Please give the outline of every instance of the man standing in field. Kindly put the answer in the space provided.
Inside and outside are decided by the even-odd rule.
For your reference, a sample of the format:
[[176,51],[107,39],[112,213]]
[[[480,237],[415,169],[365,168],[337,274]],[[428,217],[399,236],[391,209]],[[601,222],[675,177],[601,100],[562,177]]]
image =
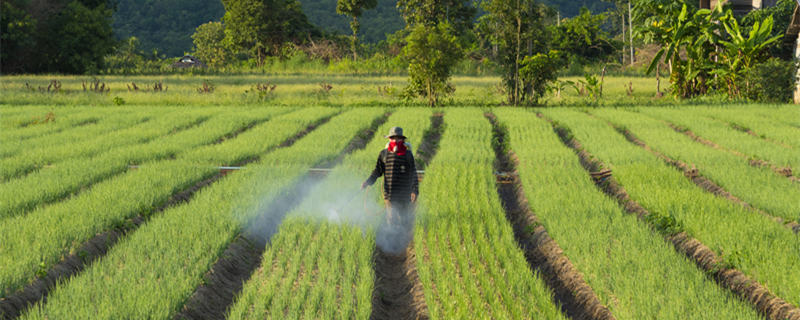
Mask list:
[[414,207],[418,194],[418,179],[416,167],[410,144],[405,142],[406,138],[403,134],[403,129],[399,127],[392,127],[387,137],[390,141],[379,154],[375,168],[370,176],[362,185],[362,190],[375,183],[380,176],[384,176],[383,193],[386,210],[386,218],[379,230],[376,242],[385,252],[399,253],[403,251],[411,240],[414,221]]

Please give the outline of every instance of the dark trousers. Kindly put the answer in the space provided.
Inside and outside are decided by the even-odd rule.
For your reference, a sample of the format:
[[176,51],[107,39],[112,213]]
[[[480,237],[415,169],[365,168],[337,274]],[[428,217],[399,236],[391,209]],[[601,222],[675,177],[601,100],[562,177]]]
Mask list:
[[415,218],[414,206],[409,199],[404,201],[390,200],[385,200],[386,211],[386,215],[379,228],[376,237],[376,243],[383,251],[394,254],[399,254],[405,251],[406,248],[413,238],[413,230]]

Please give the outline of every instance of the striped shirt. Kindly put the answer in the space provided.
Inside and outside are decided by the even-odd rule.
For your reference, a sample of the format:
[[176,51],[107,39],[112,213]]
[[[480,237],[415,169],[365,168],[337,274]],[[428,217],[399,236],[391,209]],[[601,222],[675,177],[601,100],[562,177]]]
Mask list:
[[379,176],[384,176],[384,199],[392,201],[410,201],[410,193],[418,194],[418,179],[416,167],[413,155],[410,149],[406,151],[406,155],[400,156],[383,148],[378,157],[375,169],[367,180],[367,184],[373,185]]

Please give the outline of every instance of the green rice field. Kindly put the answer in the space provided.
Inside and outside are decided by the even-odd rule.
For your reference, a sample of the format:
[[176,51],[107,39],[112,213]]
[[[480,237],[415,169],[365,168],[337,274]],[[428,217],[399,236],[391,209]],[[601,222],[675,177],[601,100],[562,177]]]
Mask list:
[[[397,98],[406,80],[402,77],[276,76],[186,77],[108,77],[98,80],[108,91],[92,90],[89,77],[3,76],[0,83],[0,319],[397,319],[800,319],[800,107],[794,105],[718,104],[692,105],[654,96],[655,79],[609,78],[606,103],[595,104],[570,92],[549,96],[549,107],[527,108],[500,105],[505,97],[494,77],[454,77],[456,92],[444,106],[432,108]],[[421,179],[407,246],[395,252],[383,218],[382,181],[362,191],[361,184],[369,175],[393,125],[405,128]],[[631,97],[625,94],[628,83],[641,87]],[[166,89],[152,89],[159,81]]]

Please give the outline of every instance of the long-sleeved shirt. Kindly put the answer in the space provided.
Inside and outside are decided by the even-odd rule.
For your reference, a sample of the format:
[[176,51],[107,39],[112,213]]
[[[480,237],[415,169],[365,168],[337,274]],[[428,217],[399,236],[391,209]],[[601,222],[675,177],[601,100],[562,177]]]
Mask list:
[[406,151],[405,155],[401,156],[384,149],[379,154],[375,168],[367,181],[368,186],[374,184],[378,177],[384,176],[384,199],[392,201],[410,201],[410,193],[418,194],[418,177],[414,158],[410,149]]

